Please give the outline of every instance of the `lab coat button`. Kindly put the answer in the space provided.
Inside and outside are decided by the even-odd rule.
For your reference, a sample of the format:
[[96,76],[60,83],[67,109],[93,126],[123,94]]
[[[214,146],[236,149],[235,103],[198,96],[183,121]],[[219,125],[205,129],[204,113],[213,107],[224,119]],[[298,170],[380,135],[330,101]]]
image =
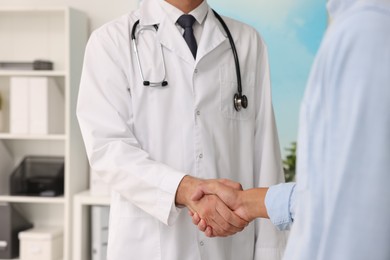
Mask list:
[[200,112],[199,110],[195,113],[199,116],[200,116]]
[[200,160],[202,157],[203,159],[203,154],[202,153],[200,154],[199,155]]
[[196,69],[195,68],[194,73],[198,73],[198,69]]
[[200,246],[204,246],[204,242],[202,241],[200,241]]

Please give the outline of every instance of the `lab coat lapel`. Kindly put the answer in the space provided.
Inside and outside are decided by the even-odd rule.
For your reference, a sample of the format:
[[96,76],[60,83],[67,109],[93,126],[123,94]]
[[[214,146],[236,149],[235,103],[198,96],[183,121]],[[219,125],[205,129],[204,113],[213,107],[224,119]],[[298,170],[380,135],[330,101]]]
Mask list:
[[161,44],[167,49],[188,63],[193,64],[195,63],[195,61],[190,50],[187,45],[183,37],[180,33],[175,24],[171,21],[162,8],[159,2],[160,0],[143,0],[141,4],[140,13],[140,22],[141,26],[148,26],[156,24],[159,26],[157,34],[158,39]]
[[[215,16],[211,8],[209,9],[204,26],[202,34],[201,39],[198,45],[197,57],[197,61],[199,61],[205,56],[216,48],[225,41],[228,40],[224,33],[221,25]],[[226,48],[228,48],[228,44],[227,46]]]
[[183,37],[180,32],[175,25],[169,19],[166,15],[164,15],[165,18],[161,22],[157,34],[161,44],[166,48],[179,57],[185,61],[190,64],[194,64],[195,61],[189,48]]

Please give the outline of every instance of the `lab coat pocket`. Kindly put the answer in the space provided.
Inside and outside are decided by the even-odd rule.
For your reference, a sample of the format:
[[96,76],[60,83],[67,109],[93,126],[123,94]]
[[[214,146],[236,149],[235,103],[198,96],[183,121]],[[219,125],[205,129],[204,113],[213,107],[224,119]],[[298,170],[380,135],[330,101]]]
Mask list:
[[254,73],[249,71],[250,72],[241,73],[242,85],[242,94],[246,96],[248,100],[248,106],[245,110],[243,107],[240,111],[236,111],[234,107],[234,96],[237,92],[238,94],[237,85],[238,87],[235,65],[225,64],[220,67],[219,75],[220,93],[220,106],[221,112],[224,117],[228,119],[239,120],[247,120],[251,119],[254,115]]

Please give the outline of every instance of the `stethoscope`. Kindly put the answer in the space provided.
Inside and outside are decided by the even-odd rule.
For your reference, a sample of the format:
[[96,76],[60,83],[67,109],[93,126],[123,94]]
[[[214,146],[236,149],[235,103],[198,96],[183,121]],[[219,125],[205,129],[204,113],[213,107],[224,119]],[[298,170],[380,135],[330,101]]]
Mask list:
[[[242,94],[241,74],[240,71],[239,61],[235,45],[229,29],[224,21],[218,13],[214,10],[212,11],[221,24],[225,31],[229,40],[233,54],[235,65],[238,86],[237,87],[237,93],[234,94],[233,100],[233,104],[236,111],[240,111],[242,108],[246,109],[248,105],[248,101],[246,96]],[[134,25],[131,32],[131,39],[133,43],[134,52],[135,52],[139,70],[141,77],[144,86],[157,87],[159,86],[164,87],[168,85],[166,78],[166,72],[165,61],[162,46],[161,47],[161,57],[164,71],[163,80],[154,82],[149,81],[145,79],[143,73],[138,51],[136,37],[136,29],[139,23],[139,20],[137,20]],[[153,27],[146,27],[139,29],[138,33],[144,30],[153,30],[157,31],[159,26],[155,24]]]

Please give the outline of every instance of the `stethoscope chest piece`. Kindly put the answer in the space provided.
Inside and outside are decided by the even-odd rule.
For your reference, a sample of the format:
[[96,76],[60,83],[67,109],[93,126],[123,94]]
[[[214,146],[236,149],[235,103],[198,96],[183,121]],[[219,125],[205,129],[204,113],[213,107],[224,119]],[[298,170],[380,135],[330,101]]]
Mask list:
[[242,108],[246,109],[248,105],[248,101],[246,96],[245,95],[241,95],[237,93],[234,96],[233,102],[235,110],[238,111],[242,110],[240,109]]

